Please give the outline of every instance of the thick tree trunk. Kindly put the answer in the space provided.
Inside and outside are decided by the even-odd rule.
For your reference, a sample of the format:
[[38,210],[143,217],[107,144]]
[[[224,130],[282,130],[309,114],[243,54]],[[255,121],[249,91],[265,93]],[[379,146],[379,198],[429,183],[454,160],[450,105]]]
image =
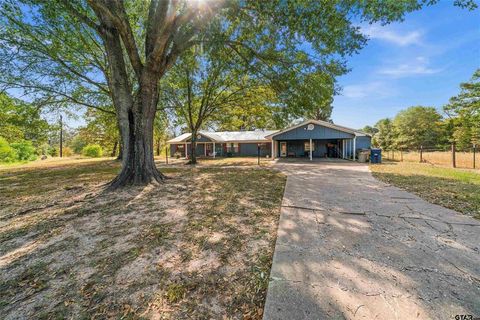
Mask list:
[[166,178],[156,167],[154,160],[153,131],[153,127],[158,99],[158,95],[157,84],[153,84],[148,81],[148,75],[146,75],[137,92],[133,106],[127,109],[125,114],[120,114],[120,129],[123,142],[122,163],[122,169],[120,173],[111,183],[109,189],[115,189],[129,185],[143,185],[162,182]]
[[196,130],[192,130],[191,142],[190,159],[188,163],[191,164],[197,164],[196,151],[196,144],[197,132]]

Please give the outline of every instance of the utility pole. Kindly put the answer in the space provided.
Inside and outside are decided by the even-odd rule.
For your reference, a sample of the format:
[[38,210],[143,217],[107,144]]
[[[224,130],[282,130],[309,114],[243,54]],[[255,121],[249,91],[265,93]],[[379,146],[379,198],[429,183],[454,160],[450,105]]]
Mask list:
[[62,159],[63,156],[63,122],[62,115],[60,115],[60,147],[59,154]]

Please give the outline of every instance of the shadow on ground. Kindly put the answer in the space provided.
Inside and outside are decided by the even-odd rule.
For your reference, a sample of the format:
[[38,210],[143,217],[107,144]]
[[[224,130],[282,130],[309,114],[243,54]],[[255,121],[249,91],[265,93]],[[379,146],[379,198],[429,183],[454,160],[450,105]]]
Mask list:
[[335,161],[310,163],[290,161],[278,163],[277,167],[288,175],[265,310],[264,319],[452,319],[458,314],[480,315],[480,221],[459,214],[451,210],[428,203],[412,194],[388,185],[373,178],[365,165],[348,162]]

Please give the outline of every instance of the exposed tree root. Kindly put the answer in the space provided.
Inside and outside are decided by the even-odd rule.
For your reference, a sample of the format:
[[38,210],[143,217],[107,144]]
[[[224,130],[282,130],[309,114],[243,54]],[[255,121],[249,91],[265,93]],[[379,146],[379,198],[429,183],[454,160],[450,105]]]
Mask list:
[[107,185],[106,191],[114,191],[121,188],[128,186],[139,186],[143,185],[156,184],[158,185],[164,182],[167,178],[164,174],[159,171],[155,166],[147,170],[142,171],[133,169],[128,167],[121,170],[123,171],[114,179]]

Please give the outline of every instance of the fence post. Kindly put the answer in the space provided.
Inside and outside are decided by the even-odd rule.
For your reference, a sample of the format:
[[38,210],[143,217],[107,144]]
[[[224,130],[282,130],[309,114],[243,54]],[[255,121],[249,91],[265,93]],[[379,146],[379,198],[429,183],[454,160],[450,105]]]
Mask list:
[[392,153],[392,160],[393,162],[395,158],[394,157],[394,152],[395,152],[393,148]]
[[456,154],[455,142],[453,142],[451,146],[452,154],[452,164],[453,168],[456,168],[456,156],[455,152]]
[[420,163],[424,162],[423,161],[423,147],[421,144],[420,149]]
[[168,164],[168,147],[167,145],[165,151],[166,149],[166,164]]
[[473,169],[477,168],[476,167],[476,144],[473,144]]

